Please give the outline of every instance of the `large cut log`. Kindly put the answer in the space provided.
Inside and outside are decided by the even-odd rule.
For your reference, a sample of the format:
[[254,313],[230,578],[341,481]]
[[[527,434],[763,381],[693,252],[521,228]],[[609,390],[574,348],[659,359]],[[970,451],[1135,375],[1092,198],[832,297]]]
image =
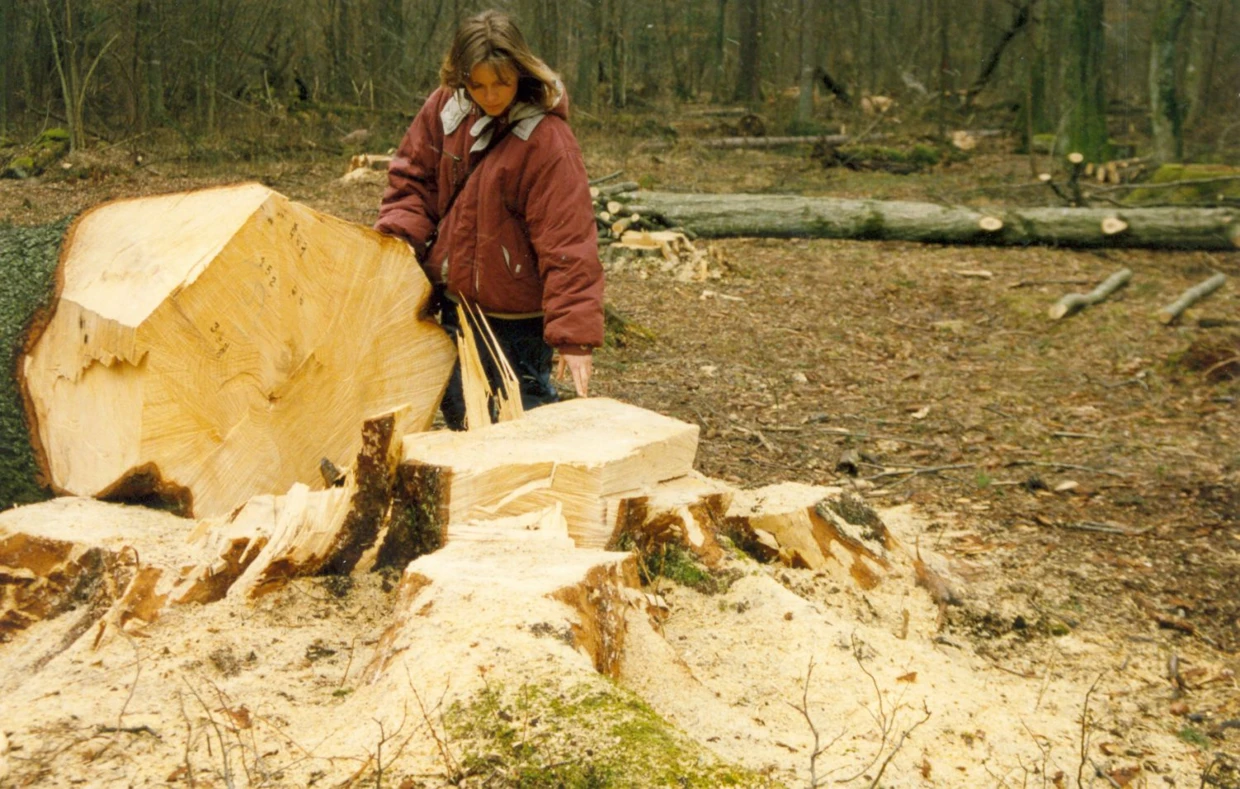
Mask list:
[[570,535],[579,547],[602,548],[612,540],[615,524],[607,521],[607,498],[632,492],[635,496],[660,482],[690,474],[697,446],[699,427],[607,398],[580,398],[532,410],[519,420],[502,423],[476,431],[407,434],[395,498],[411,512],[403,533],[428,534],[432,543],[451,541],[453,525],[471,520],[523,514],[560,502]]
[[155,495],[196,516],[223,516],[255,495],[288,490],[295,482],[321,488],[320,459],[347,465],[358,452],[363,419],[409,404],[398,434],[428,428],[455,356],[451,342],[433,322],[419,318],[431,291],[407,245],[292,202],[262,185],[249,184],[106,204],[76,221],[63,244],[54,311],[49,321],[36,321],[21,368],[36,454],[53,491],[78,495],[129,499]]
[[[747,194],[680,194],[642,191],[635,199],[673,224],[686,227],[703,237],[808,237],[911,241],[949,244],[1046,245],[1073,247],[1110,247],[1233,250],[1240,246],[1240,211],[1233,209],[1150,208],[1125,210],[1077,208],[1049,208],[979,209],[902,201],[859,200]],[[1129,225],[1123,232],[1104,232],[1103,222],[1118,218]]]

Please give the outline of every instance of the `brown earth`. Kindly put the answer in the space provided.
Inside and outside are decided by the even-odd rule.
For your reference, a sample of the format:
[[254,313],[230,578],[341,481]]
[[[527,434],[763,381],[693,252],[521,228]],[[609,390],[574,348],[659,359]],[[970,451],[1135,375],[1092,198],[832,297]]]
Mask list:
[[[1065,639],[1105,645],[1070,670],[1079,678],[1144,671],[1132,724],[1179,738],[1189,755],[1121,750],[1115,763],[1143,765],[1145,786],[1184,785],[1186,757],[1206,784],[1222,760],[1240,755],[1240,440],[1240,332],[1239,255],[1232,253],[963,248],[822,240],[735,239],[711,243],[718,279],[685,283],[635,264],[609,276],[608,300],[632,328],[597,356],[594,391],[701,425],[698,470],[747,488],[787,480],[855,488],[879,509],[905,505],[924,526],[915,539],[950,560],[970,604],[948,609],[941,637],[1020,677],[1052,677]],[[1026,201],[1042,192],[1027,188],[1029,161],[996,148],[929,174],[905,177],[826,172],[799,152],[706,151],[686,143],[659,153],[643,152],[641,141],[585,136],[588,171],[597,176],[615,171],[663,190],[777,192],[968,202],[1010,187]],[[376,216],[378,186],[336,184],[344,166],[338,159],[249,163],[214,168],[157,159],[138,171],[114,163],[88,179],[0,182],[0,217],[20,224],[42,222],[115,198],[259,179],[297,201],[367,225]],[[1085,292],[1122,266],[1133,270],[1132,283],[1109,300],[1063,322],[1050,322],[1045,309],[1067,291]],[[1233,279],[1174,326],[1162,326],[1153,313],[1215,270]],[[856,477],[835,470],[845,449],[858,451]],[[774,576],[809,600],[803,577]],[[1020,785],[1019,776],[996,778],[993,785]],[[1063,714],[1079,715],[1080,697]],[[1232,325],[1205,329],[1209,318]],[[687,595],[686,618],[697,604]]]

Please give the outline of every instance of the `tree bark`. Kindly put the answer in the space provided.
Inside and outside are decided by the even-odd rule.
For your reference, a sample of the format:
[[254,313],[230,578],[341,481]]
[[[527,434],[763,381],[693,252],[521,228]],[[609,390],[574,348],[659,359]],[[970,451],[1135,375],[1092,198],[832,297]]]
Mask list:
[[[430,289],[404,243],[302,207],[255,183],[183,194],[121,201],[98,207],[79,219],[65,238],[53,299],[47,273],[29,277],[29,304],[6,319],[8,347],[20,353],[19,380],[5,399],[11,404],[21,395],[29,428],[24,442],[15,439],[25,425],[14,413],[3,420],[7,448],[33,447],[35,474],[28,459],[14,465],[37,483],[21,488],[4,473],[5,504],[38,497],[40,481],[58,493],[168,503],[183,513],[209,517],[227,513],[257,494],[282,491],[299,482],[321,487],[320,460],[346,465],[358,452],[362,421],[379,412],[409,406],[399,432],[428,429],[455,356],[450,340],[431,321],[419,319]],[[16,230],[5,247],[16,271],[46,272],[56,241]],[[50,318],[30,320],[42,303],[50,304]]]
[[30,439],[30,428],[26,419],[20,384],[13,372],[18,370],[18,360],[27,349],[27,340],[33,328],[46,321],[53,298],[60,245],[69,221],[63,221],[40,227],[16,227],[0,225],[0,275],[7,284],[0,292],[0,347],[5,374],[0,374],[0,468],[0,510],[16,505],[43,500],[51,495],[47,480],[43,478]]
[[1182,158],[1183,148],[1182,120],[1184,115],[1178,91],[1179,71],[1176,57],[1177,41],[1190,8],[1190,0],[1157,0],[1153,30],[1151,36],[1149,74],[1150,112],[1153,142],[1153,158],[1157,163],[1176,162]]
[[[1002,246],[1050,245],[1090,248],[1101,247],[1230,250],[1240,247],[1240,213],[1230,209],[1149,208],[1145,209],[1023,208],[989,211],[925,203],[741,194],[715,195],[642,192],[634,199],[672,224],[687,227],[702,237],[804,237],[894,240],[950,244],[986,244]],[[1104,234],[1102,221],[1117,217],[1129,224],[1123,233]],[[985,229],[986,219],[997,219],[1002,223],[996,230]]]

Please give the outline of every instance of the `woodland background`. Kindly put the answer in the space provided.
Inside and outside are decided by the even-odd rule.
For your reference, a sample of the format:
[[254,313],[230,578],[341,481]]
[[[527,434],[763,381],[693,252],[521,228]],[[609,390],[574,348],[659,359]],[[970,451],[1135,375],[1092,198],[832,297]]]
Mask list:
[[[635,114],[699,102],[764,108],[768,134],[837,131],[831,122],[867,95],[891,96],[911,116],[952,127],[1005,128],[1022,136],[1060,132],[1060,150],[1082,150],[1092,162],[1107,157],[1107,142],[1150,138],[1157,158],[1224,158],[1240,123],[1240,3],[1230,0],[572,0],[456,1],[452,0],[4,0],[0,4],[0,138],[20,143],[51,127],[67,127],[75,148],[123,143],[135,148],[177,145],[193,158],[224,150],[245,155],[339,146],[340,137],[361,127],[372,130],[371,148],[392,144],[436,81],[439,61],[458,22],[486,6],[514,13],[535,50],[565,77],[580,126],[615,125]],[[674,133],[647,119],[648,131]]]

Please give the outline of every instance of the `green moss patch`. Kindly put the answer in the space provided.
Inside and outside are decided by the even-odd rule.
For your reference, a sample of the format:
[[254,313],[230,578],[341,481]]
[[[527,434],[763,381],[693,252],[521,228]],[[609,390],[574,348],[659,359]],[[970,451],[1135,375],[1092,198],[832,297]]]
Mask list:
[[772,785],[768,778],[722,761],[670,725],[633,694],[602,680],[564,690],[524,685],[513,694],[493,684],[464,703],[453,704],[444,714],[443,725],[450,778],[455,783],[520,787],[524,789],[608,789],[612,787],[755,787]]
[[0,170],[0,177],[11,178],[27,178],[40,174],[52,164],[67,154],[70,148],[68,131],[60,128],[53,128],[44,132],[30,144],[19,149]]
[[1148,187],[1132,190],[1123,200],[1127,205],[1170,205],[1181,206],[1235,204],[1240,203],[1240,168],[1206,164],[1166,164],[1159,167],[1146,182]]

